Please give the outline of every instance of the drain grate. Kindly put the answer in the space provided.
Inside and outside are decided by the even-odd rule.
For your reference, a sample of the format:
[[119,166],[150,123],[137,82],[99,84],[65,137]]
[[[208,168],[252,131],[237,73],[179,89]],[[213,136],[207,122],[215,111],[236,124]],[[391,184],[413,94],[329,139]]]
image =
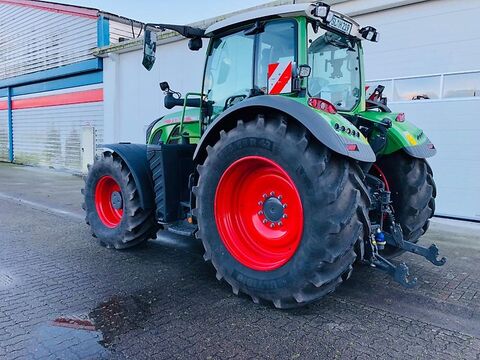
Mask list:
[[3,288],[7,287],[13,283],[13,278],[9,275],[3,272],[0,272],[0,289]]

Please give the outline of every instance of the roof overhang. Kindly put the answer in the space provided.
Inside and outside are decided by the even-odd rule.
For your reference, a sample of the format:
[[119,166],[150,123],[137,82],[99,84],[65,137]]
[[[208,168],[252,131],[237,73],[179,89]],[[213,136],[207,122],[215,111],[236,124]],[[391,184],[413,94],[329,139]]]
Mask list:
[[3,4],[19,6],[28,7],[51,12],[87,18],[96,19],[98,15],[99,10],[92,8],[76,6],[44,1],[34,0],[0,0],[0,4]]

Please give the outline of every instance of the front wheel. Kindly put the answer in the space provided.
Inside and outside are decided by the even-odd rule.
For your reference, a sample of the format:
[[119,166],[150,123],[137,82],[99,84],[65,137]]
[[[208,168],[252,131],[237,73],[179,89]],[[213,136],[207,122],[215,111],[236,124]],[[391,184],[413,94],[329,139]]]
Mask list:
[[82,191],[84,198],[83,208],[86,212],[86,223],[91,226],[92,235],[104,246],[108,248],[122,249],[129,248],[144,242],[151,238],[155,238],[158,227],[155,220],[153,210],[141,209],[137,187],[143,184],[136,184],[128,167],[121,158],[110,152],[104,152],[92,165],[85,180],[85,187]]
[[197,235],[202,240],[205,250],[205,259],[211,261],[217,272],[217,278],[226,280],[231,286],[234,293],[245,292],[256,302],[263,300],[272,303],[279,308],[290,308],[304,305],[320,298],[333,291],[341,282],[349,277],[356,257],[355,246],[369,233],[368,210],[368,195],[363,185],[361,170],[348,159],[335,154],[314,139],[310,139],[306,129],[279,116],[273,116],[267,119],[260,115],[254,120],[246,122],[238,121],[237,126],[228,132],[221,132],[219,141],[208,150],[208,155],[204,163],[198,167],[199,177],[197,185],[194,189],[197,205],[195,212],[199,227]]
[[[416,243],[423,234],[428,230],[429,224],[429,220],[434,214],[435,208],[436,186],[433,177],[433,173],[431,168],[425,159],[414,158],[401,151],[382,157],[373,168],[374,172],[380,173],[380,177],[386,186],[387,190],[391,191],[392,204],[396,221],[400,224],[405,240]],[[384,251],[384,255],[391,258],[404,252],[387,245]]]

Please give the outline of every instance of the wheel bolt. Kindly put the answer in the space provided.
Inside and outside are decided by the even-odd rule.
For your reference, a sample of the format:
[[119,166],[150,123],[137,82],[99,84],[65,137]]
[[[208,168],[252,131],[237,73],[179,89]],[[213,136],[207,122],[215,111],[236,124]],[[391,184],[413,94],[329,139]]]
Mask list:
[[272,191],[270,194],[271,196],[275,196],[275,192]]
[[264,205],[263,204],[263,201],[259,201],[258,204],[260,206]]
[[263,198],[265,199],[269,196],[267,194],[263,194]]
[[273,224],[272,222],[270,225],[271,228],[274,228],[275,226],[274,222]]
[[263,222],[263,224],[267,224],[268,221],[265,219],[261,222]]
[[284,209],[287,208],[287,204],[284,204],[282,205]]
[[285,219],[288,217],[287,214],[284,214],[282,217]]
[[282,195],[280,195],[276,198],[279,198],[277,199],[281,201],[283,199]]
[[258,214],[259,215],[263,215],[263,211],[259,211]]
[[278,226],[282,226],[283,224],[280,220],[277,224]]

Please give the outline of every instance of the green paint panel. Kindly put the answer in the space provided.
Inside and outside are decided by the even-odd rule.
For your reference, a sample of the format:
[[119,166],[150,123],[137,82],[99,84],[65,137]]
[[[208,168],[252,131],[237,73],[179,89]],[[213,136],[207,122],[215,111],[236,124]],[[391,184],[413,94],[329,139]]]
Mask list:
[[366,111],[356,114],[363,118],[373,122],[379,123],[384,119],[388,119],[392,121],[392,126],[388,131],[387,135],[388,137],[387,147],[383,152],[384,155],[390,154],[404,148],[419,145],[426,143],[429,140],[422,130],[411,123],[407,121],[399,122],[395,120],[399,113],[386,113],[374,111]]

